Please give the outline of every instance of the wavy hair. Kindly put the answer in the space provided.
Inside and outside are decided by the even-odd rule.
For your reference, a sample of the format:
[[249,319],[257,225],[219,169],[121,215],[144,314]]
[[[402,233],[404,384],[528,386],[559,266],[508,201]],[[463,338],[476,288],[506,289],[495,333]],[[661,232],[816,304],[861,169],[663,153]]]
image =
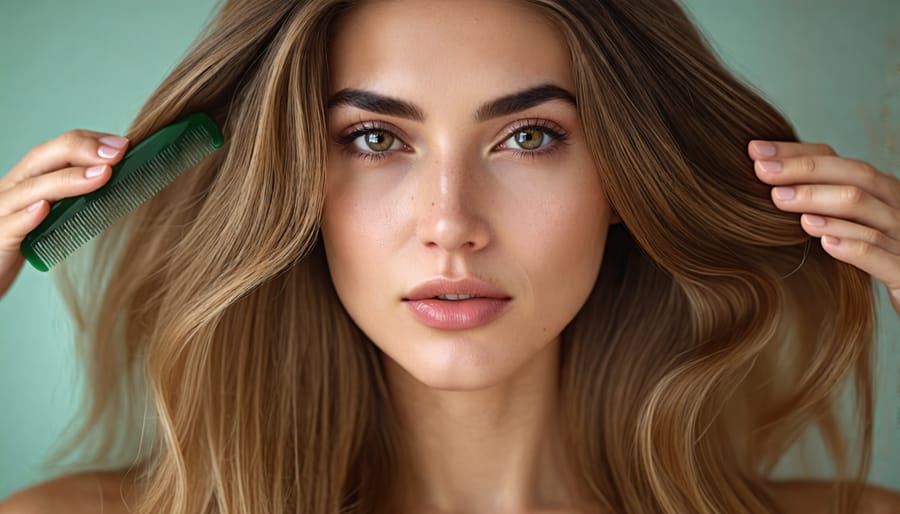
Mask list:
[[[769,188],[755,177],[745,148],[751,139],[797,141],[791,125],[773,106],[727,71],[680,6],[671,0],[528,0],[559,28],[569,47],[580,120],[602,184],[623,223],[611,226],[599,276],[585,305],[561,335],[561,406],[570,460],[578,469],[582,493],[612,511],[634,513],[780,513],[767,484],[779,459],[807,428],[818,428],[835,469],[836,512],[852,512],[866,479],[871,452],[875,295],[869,275],[828,255],[801,229],[796,215],[778,210],[770,201]],[[389,512],[397,507],[396,465],[402,455],[377,349],[353,323],[334,294],[319,234],[326,170],[327,45],[333,21],[356,2],[344,0],[226,0],[186,54],[143,106],[126,135],[135,143],[186,114],[206,111],[223,126],[225,145],[97,239],[84,281],[77,262],[63,264],[59,283],[76,320],[78,346],[89,380],[86,416],[59,455],[82,445],[98,464],[123,451],[139,429],[142,437],[133,464],[140,485],[139,514]],[[855,425],[845,428],[839,420],[840,397],[846,386],[852,387]]]

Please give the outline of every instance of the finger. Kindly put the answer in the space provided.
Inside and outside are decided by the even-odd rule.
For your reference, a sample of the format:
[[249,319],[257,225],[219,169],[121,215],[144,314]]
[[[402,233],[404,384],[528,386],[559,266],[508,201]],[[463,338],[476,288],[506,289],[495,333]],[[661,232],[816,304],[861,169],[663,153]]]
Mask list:
[[0,254],[0,269],[7,270],[7,275],[0,275],[0,292],[4,293],[8,291],[24,264],[25,259],[23,254],[20,252],[16,254],[8,257]]
[[25,179],[14,186],[0,193],[0,216],[5,216],[25,208],[40,200],[46,200],[52,202],[64,198],[82,195],[97,189],[107,182],[111,175],[111,167],[105,164],[88,168],[79,167],[70,168]]
[[900,242],[873,228],[841,219],[826,217],[810,214],[802,214],[801,219],[801,225],[807,233],[815,237],[831,236],[840,239],[851,239],[866,242],[894,255],[900,256]]
[[839,185],[844,184],[858,187],[891,206],[900,208],[900,180],[893,176],[881,172],[866,162],[839,157],[822,155],[807,155],[800,157],[789,158],[778,160],[759,160],[753,163],[757,178],[771,185],[810,184],[828,184]]
[[819,214],[817,215],[844,219],[877,229],[892,238],[900,240],[900,217],[897,210],[859,188],[855,186],[817,185],[796,185],[788,187],[781,186],[773,188],[771,195],[772,200],[779,209],[790,212]]
[[0,253],[5,252],[19,252],[19,248],[26,235],[39,225],[49,212],[48,201],[39,201],[25,208],[7,215],[0,216]]
[[0,191],[10,188],[23,180],[67,167],[87,167],[97,164],[115,164],[123,157],[128,146],[128,140],[118,136],[82,130],[71,130],[54,139],[33,147],[0,181]]
[[775,158],[779,159],[797,157],[807,155],[814,155],[837,156],[837,154],[833,148],[827,144],[813,143],[772,141],[758,140],[751,140],[748,144],[748,152],[751,158],[760,160]]
[[24,262],[24,258],[20,250],[20,246],[26,235],[39,225],[46,217],[49,212],[47,201],[41,201],[30,211],[26,209],[4,216],[0,216],[0,270],[4,270],[4,274],[0,274],[0,292],[7,290]]
[[859,240],[834,238],[826,235],[820,240],[824,250],[835,258],[853,265],[866,272],[886,285],[889,290],[900,290],[900,256],[891,253],[877,246]]

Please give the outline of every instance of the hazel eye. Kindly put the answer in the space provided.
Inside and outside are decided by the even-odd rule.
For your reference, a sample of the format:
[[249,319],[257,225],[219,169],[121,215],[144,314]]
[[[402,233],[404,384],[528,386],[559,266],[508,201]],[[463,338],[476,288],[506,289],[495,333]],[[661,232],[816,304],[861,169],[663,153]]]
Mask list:
[[504,148],[512,144],[521,149],[531,151],[540,149],[553,141],[554,137],[550,134],[546,128],[538,127],[525,127],[515,131],[503,144]]
[[[400,140],[388,131],[375,129],[376,130],[369,130],[356,137],[353,141],[354,146],[361,150],[368,150],[376,152],[383,152],[394,149],[397,150],[402,149],[402,145],[400,144]],[[359,145],[360,140],[365,147]]]

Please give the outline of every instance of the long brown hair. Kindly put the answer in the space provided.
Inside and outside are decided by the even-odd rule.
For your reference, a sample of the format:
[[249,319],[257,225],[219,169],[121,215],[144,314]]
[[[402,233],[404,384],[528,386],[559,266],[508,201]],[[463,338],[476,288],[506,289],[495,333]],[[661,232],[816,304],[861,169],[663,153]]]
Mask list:
[[[779,513],[766,484],[777,461],[806,428],[818,426],[837,472],[839,512],[851,512],[870,462],[875,298],[870,276],[829,256],[800,227],[796,215],[775,209],[767,186],[755,178],[746,150],[749,139],[796,141],[792,126],[771,105],[726,70],[679,6],[671,0],[530,0],[563,34],[569,46],[580,119],[606,193],[623,222],[611,227],[599,277],[587,302],[561,336],[561,396],[568,444],[585,496],[617,513]],[[135,143],[189,112],[207,112],[221,124],[227,144],[99,238],[79,290],[74,263],[64,264],[60,285],[70,301],[89,378],[88,415],[64,452],[80,444],[90,446],[94,465],[128,450],[129,435],[141,431],[139,513],[259,513],[388,512],[396,507],[394,471],[401,453],[377,351],[345,313],[331,284],[318,232],[323,203],[326,145],[327,44],[333,20],[355,2],[340,0],[227,0],[185,56],[142,107],[127,135]],[[856,427],[842,427],[835,412],[845,384],[853,387]]]

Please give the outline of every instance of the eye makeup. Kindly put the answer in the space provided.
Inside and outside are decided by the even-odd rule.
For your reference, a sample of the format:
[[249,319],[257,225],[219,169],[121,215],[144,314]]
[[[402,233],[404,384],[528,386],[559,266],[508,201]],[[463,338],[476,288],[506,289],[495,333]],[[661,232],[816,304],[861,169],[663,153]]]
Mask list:
[[[560,146],[570,144],[568,140],[568,133],[557,124],[545,119],[531,118],[515,122],[499,145],[494,146],[494,150],[509,149],[515,159],[534,159],[546,157],[559,150]],[[379,162],[389,157],[395,151],[409,151],[410,147],[397,134],[390,124],[374,121],[366,121],[354,127],[347,134],[335,136],[335,142],[340,146],[343,153],[368,162]],[[392,147],[394,141],[401,143],[402,149],[390,149],[365,151],[353,143],[362,136],[369,137],[376,134],[380,134],[392,140]],[[541,147],[532,150],[524,149],[518,149],[509,146],[509,141],[518,135],[529,131],[537,131],[541,136]],[[549,137],[549,144],[543,144]]]
[[502,143],[493,148],[498,149],[507,142],[523,132],[531,130],[535,130],[543,135],[542,142],[544,137],[550,136],[550,144],[537,149],[530,150],[510,148],[512,155],[518,159],[534,159],[547,157],[559,150],[561,146],[570,144],[569,139],[569,134],[558,125],[548,120],[537,118],[533,118],[516,122],[507,134]]
[[403,147],[400,151],[408,151],[409,147],[395,134],[390,125],[379,122],[371,121],[366,121],[356,126],[348,133],[344,135],[339,135],[335,138],[335,142],[341,147],[342,152],[353,157],[369,162],[378,162],[388,157],[387,154],[399,150],[368,151],[364,151],[352,144],[356,140],[361,137],[379,133],[402,143]]

